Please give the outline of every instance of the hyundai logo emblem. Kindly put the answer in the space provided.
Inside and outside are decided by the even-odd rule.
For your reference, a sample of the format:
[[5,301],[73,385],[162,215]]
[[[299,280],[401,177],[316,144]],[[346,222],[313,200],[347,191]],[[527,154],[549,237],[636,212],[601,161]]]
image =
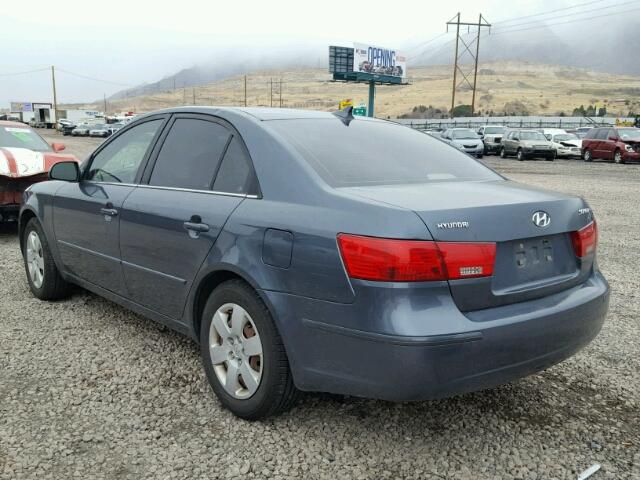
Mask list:
[[533,214],[532,219],[533,223],[537,226],[542,228],[546,227],[551,223],[551,219],[550,215],[546,212],[542,211],[537,211]]

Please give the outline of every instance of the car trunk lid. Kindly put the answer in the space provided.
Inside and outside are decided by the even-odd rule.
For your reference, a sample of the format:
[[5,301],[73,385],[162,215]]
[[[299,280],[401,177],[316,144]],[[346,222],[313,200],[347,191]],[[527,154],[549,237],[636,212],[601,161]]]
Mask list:
[[[413,210],[424,222],[434,240],[444,242],[496,242],[496,256],[493,276],[448,281],[456,304],[463,312],[518,302],[551,294],[584,282],[594,258],[579,259],[575,254],[571,242],[570,232],[579,230],[591,221],[591,213],[582,199],[546,190],[533,188],[508,181],[484,182],[436,182],[418,185],[355,187],[345,189],[356,195]],[[536,212],[551,220],[545,225],[533,223]]]

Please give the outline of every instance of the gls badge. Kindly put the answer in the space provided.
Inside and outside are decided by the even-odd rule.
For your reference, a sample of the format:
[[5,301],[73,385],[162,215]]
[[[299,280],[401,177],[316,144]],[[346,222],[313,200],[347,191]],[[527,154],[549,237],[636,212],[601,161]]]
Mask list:
[[551,220],[550,216],[547,212],[541,211],[537,211],[533,214],[532,218],[532,222],[537,226],[541,228],[547,227],[551,222]]

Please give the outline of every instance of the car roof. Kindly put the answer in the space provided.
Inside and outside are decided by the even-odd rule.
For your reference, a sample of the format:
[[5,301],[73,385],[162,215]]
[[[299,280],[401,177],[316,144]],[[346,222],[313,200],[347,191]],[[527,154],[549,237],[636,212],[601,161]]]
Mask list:
[[[250,116],[262,121],[292,119],[328,119],[335,118],[331,112],[310,110],[263,107],[227,107],[205,106],[186,106],[169,108],[146,113],[143,116],[154,114],[171,113],[199,113],[217,115],[228,113],[238,113]],[[140,115],[136,120],[142,117]],[[367,117],[358,117],[362,119]]]
[[29,126],[23,123],[19,122],[11,121],[7,121],[3,120],[1,121],[0,122],[0,126],[10,126],[17,127],[30,128]]

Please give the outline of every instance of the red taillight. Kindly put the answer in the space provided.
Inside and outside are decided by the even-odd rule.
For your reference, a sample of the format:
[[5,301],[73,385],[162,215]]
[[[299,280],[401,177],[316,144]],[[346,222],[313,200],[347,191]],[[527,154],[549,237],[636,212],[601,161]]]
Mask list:
[[444,242],[435,242],[442,254],[443,258],[448,274],[448,279],[455,279],[491,276],[493,273],[494,262],[496,253],[496,243],[466,243]]
[[591,253],[595,252],[597,244],[597,225],[595,220],[576,232],[571,232],[571,239],[576,256],[583,257]]
[[462,243],[388,239],[342,234],[338,234],[338,244],[347,272],[351,278],[379,281],[429,281],[468,278],[492,275],[496,247],[494,243]]

